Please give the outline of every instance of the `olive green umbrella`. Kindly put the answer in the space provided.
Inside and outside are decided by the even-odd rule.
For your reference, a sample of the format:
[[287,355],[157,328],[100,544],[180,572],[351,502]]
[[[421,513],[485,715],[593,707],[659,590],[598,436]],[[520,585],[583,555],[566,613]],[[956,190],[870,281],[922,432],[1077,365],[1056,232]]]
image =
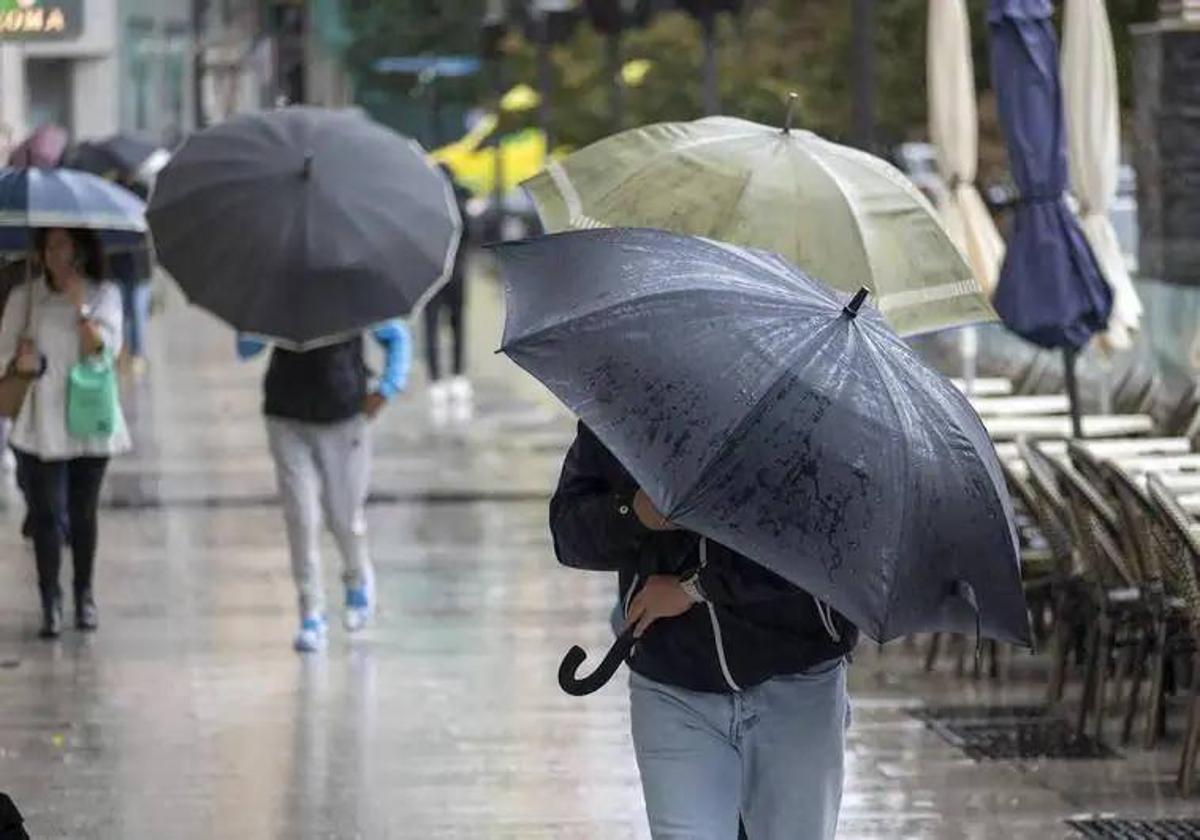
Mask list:
[[778,253],[811,275],[845,292],[866,287],[892,327],[903,336],[997,319],[995,313],[960,250],[951,241],[932,207],[903,174],[878,158],[826,140],[810,132],[767,126],[725,116],[694,121],[654,124],[612,135],[548,165],[546,170],[525,183],[548,231],[624,226],[657,228],[684,234],[697,235]]

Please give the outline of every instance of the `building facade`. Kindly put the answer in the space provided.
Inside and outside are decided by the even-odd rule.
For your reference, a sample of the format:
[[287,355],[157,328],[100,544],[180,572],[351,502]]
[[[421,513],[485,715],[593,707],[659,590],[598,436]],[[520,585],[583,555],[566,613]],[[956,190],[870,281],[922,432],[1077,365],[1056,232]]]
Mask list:
[[64,127],[74,141],[102,138],[120,132],[171,147],[199,124],[216,123],[234,114],[291,102],[343,107],[352,104],[352,90],[331,31],[337,29],[341,0],[0,0],[0,154],[41,125],[51,123]]
[[41,124],[52,123],[63,126],[75,140],[94,139],[122,132],[169,145],[192,127],[192,60],[194,40],[191,23],[191,0],[0,0],[0,129],[9,143],[15,143]]
[[238,113],[285,104],[311,104],[329,107],[345,107],[353,104],[352,88],[336,45],[341,0],[207,0],[202,3],[202,98],[204,122],[216,122]]

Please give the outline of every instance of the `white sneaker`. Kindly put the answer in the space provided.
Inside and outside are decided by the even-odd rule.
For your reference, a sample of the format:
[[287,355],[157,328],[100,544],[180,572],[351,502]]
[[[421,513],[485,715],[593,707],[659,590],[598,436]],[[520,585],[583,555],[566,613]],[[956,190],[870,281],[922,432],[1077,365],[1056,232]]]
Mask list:
[[294,640],[294,649],[301,653],[312,653],[319,652],[325,649],[327,642],[327,625],[323,615],[309,615],[302,620],[301,627]]
[[469,380],[459,375],[450,381],[449,388],[452,401],[451,405],[452,419],[457,423],[464,423],[470,420],[474,414],[473,395],[473,387]]
[[429,387],[430,413],[435,424],[444,424],[449,416],[450,398],[448,383],[443,380],[432,382]]
[[373,614],[373,599],[370,586],[365,585],[346,589],[345,608],[343,623],[346,630],[351,633],[357,633],[367,626]]
[[461,403],[470,403],[473,399],[473,387],[470,381],[464,376],[457,376],[450,380],[448,385],[451,398],[455,401]]

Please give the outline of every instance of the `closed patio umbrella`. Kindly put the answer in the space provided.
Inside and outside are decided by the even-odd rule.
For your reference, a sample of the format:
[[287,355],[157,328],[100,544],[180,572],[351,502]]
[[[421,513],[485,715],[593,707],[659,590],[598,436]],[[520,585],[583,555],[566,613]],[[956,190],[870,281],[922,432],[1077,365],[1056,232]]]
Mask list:
[[1124,349],[1131,346],[1131,333],[1137,329],[1143,308],[1131,279],[1109,215],[1109,209],[1117,190],[1120,156],[1119,109],[1116,65],[1108,17],[1103,0],[1067,0],[1064,25],[1062,67],[1063,89],[1066,112],[1071,190],[1079,202],[1079,220],[1101,270],[1113,293],[1113,308],[1104,337],[1112,349]]
[[[963,251],[980,286],[988,295],[994,290],[1004,251],[1003,241],[975,186],[977,166],[978,129],[974,74],[968,18],[963,0],[930,0],[927,41],[927,77],[930,137],[935,147],[940,172],[948,187],[938,207],[950,237]],[[978,337],[974,327],[962,331],[962,354],[968,388],[973,384]]]
[[1068,172],[1062,94],[1050,0],[991,0],[988,11],[993,78],[1000,121],[1007,145],[1012,176],[1020,192],[1004,262],[993,302],[1008,329],[1041,347],[1063,349],[1075,435],[1080,436],[1079,401],[1075,379],[1075,356],[1094,334],[1106,328],[1114,297],[1065,198]]

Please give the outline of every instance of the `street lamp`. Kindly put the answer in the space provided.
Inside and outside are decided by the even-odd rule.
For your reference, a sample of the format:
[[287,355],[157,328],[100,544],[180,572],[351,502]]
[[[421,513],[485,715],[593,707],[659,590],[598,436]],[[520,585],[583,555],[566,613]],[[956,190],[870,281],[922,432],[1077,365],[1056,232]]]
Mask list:
[[717,79],[716,44],[716,25],[717,15],[722,12],[738,13],[742,6],[742,0],[676,0],[679,5],[700,22],[704,36],[704,107],[707,115],[718,114],[720,107]]

